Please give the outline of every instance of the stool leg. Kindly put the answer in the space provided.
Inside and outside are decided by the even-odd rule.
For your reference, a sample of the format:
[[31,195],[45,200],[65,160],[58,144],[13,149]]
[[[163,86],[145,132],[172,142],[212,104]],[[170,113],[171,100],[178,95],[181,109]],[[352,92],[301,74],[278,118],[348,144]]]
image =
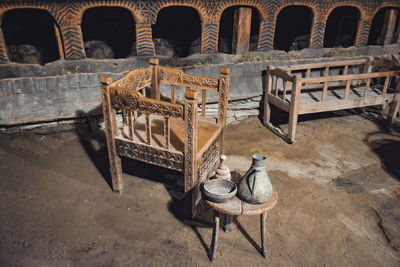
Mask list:
[[232,227],[233,215],[225,214],[225,220],[224,231],[227,232],[231,231],[232,229]]
[[216,257],[217,248],[218,244],[219,226],[219,213],[215,211],[214,212],[214,223],[212,240],[211,249],[211,261],[213,261]]
[[263,213],[262,215],[261,213],[260,220],[261,236],[262,250],[262,254],[264,258],[265,258],[267,254],[266,243],[266,221],[267,213]]

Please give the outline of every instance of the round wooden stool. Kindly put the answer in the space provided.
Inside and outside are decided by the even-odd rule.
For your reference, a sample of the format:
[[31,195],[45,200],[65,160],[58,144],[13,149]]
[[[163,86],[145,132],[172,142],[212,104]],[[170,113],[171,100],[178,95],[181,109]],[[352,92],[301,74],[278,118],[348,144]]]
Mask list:
[[226,214],[226,220],[225,231],[231,230],[231,225],[233,216],[246,215],[260,215],[261,240],[262,246],[262,255],[266,258],[266,243],[265,236],[266,228],[265,223],[268,211],[273,208],[276,204],[278,199],[278,195],[275,190],[274,196],[270,201],[264,204],[252,204],[242,201],[236,196],[231,200],[227,202],[223,203],[217,203],[206,200],[206,202],[214,211],[214,223],[212,240],[211,249],[211,260],[214,260],[216,257],[216,253],[218,244],[219,226],[220,226],[219,219],[219,214]]

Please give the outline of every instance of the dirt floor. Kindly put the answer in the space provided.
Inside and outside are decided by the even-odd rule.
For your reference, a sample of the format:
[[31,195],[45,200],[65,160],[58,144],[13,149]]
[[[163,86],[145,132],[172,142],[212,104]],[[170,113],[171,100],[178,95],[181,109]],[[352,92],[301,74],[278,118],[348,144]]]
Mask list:
[[[103,138],[84,123],[78,123],[75,131],[52,130],[40,128],[29,132],[2,134],[0,140],[0,266],[208,266],[210,262],[208,257],[212,231],[212,212],[204,205],[200,205],[199,216],[194,222],[183,218],[182,211],[182,193],[179,186],[182,181],[178,173],[129,160],[123,160],[125,188],[122,196],[111,192],[107,155]],[[355,112],[336,112],[315,117],[301,117],[297,133],[297,142],[291,146],[265,128],[256,117],[227,126],[226,149],[230,170],[242,174],[250,167],[252,154],[258,153],[266,156],[269,176],[280,197],[276,206],[268,215],[267,224],[268,258],[260,256],[259,217],[242,216],[235,219],[233,232],[226,233],[221,230],[217,257],[214,266],[400,266],[400,150],[399,123],[390,129],[384,127],[381,120],[365,113]]]

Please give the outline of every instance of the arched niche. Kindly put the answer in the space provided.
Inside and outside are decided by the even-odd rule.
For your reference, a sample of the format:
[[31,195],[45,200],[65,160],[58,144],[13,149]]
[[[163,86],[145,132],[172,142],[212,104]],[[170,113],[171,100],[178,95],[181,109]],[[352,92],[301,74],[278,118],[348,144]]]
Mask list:
[[348,47],[354,45],[356,38],[359,25],[360,17],[360,11],[356,7],[350,6],[342,6],[336,8],[330,13],[326,23],[324,38],[324,47]]
[[387,15],[387,11],[394,10],[396,14],[397,18],[395,21],[395,24],[392,33],[391,33],[393,38],[394,39],[390,41],[392,42],[396,42],[398,40],[394,40],[397,37],[393,35],[393,33],[397,33],[399,24],[399,20],[398,18],[400,14],[399,13],[400,9],[395,7],[384,7],[386,8],[381,8],[375,15],[371,25],[370,32],[368,38],[368,45],[382,45],[384,44],[385,34],[386,33],[384,28],[388,26],[385,25],[385,15]]
[[120,7],[95,7],[86,10],[82,18],[82,22],[81,26],[85,48],[86,56],[90,58],[106,59],[109,58],[125,58],[131,56],[136,55],[136,50],[135,43],[136,39],[135,28],[135,22],[130,11],[127,9]]
[[274,39],[274,49],[279,50],[283,50],[287,51],[292,50],[300,50],[309,47],[310,37],[313,19],[314,19],[314,15],[312,9],[308,7],[304,6],[289,6],[282,9],[278,15],[276,22],[276,25]]
[[59,34],[54,18],[52,17],[50,13],[44,10],[29,8],[23,8],[21,9],[15,9],[5,12],[1,25],[8,54],[10,60],[17,63],[30,64],[44,64],[60,59],[59,47],[56,34]]
[[155,46],[156,54],[163,56],[171,56],[175,55],[179,57],[186,57],[195,53],[200,53],[201,45],[201,24],[199,14],[195,8],[183,6],[172,6],[163,8],[158,12],[156,24],[152,25],[153,42]]
[[220,19],[220,23],[218,43],[218,51],[224,53],[231,54],[235,52],[233,48],[234,37],[235,31],[235,13],[241,8],[251,9],[251,16],[249,40],[249,51],[256,51],[258,43],[259,36],[260,22],[260,15],[257,9],[253,7],[247,6],[232,6],[227,8],[223,11]]

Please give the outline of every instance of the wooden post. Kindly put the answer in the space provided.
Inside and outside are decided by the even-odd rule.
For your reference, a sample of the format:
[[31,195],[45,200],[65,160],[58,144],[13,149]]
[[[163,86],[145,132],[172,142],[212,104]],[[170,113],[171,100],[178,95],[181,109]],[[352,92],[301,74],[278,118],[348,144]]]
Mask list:
[[111,77],[100,77],[101,89],[103,114],[105,123],[105,129],[107,145],[112,183],[114,193],[115,192],[121,194],[123,189],[122,174],[121,160],[117,153],[116,148],[114,136],[116,135],[116,112],[111,106],[110,96],[109,91],[109,86],[111,82]]
[[271,94],[272,88],[272,80],[270,74],[270,66],[268,66],[267,69],[266,74],[266,78],[264,94],[264,109],[263,123],[266,127],[270,120],[271,114],[271,110],[269,102],[268,103],[269,97],[270,92]]
[[197,101],[198,96],[196,91],[190,89],[186,89],[185,96],[186,97],[185,104],[185,146],[184,153],[185,157],[184,164],[184,180],[185,178],[184,187],[184,191],[187,192],[196,184],[196,173],[195,158],[197,150],[197,111],[198,105]]
[[232,50],[233,54],[244,54],[249,52],[250,40],[251,23],[252,9],[245,7],[241,7],[236,9],[234,15],[233,27]]
[[196,162],[197,144],[197,118],[198,100],[197,91],[188,88],[185,92],[185,109],[184,113],[185,127],[185,136],[184,159],[184,181],[185,203],[184,202],[185,209],[190,209],[191,216],[194,217],[195,213],[195,208],[197,204],[199,195],[199,187],[197,181],[197,166]]
[[397,18],[397,13],[398,13],[396,9],[390,9],[385,12],[384,24],[383,24],[381,36],[381,43],[382,45],[386,45],[391,43],[393,38],[395,26]]
[[223,66],[220,70],[219,87],[219,93],[218,114],[218,121],[217,119],[218,124],[222,125],[221,140],[221,148],[220,155],[224,154],[224,146],[225,132],[226,118],[228,105],[229,85],[230,81],[229,72],[229,68],[224,68]]
[[151,58],[150,61],[150,65],[152,65],[152,80],[151,84],[150,97],[157,100],[160,100],[160,81],[159,68],[158,66],[159,62],[158,58]]
[[290,105],[289,124],[288,126],[289,138],[292,144],[295,140],[296,128],[297,128],[298,112],[300,99],[301,89],[301,78],[296,77],[295,75],[295,79],[293,83],[293,87],[291,93],[291,101]]

